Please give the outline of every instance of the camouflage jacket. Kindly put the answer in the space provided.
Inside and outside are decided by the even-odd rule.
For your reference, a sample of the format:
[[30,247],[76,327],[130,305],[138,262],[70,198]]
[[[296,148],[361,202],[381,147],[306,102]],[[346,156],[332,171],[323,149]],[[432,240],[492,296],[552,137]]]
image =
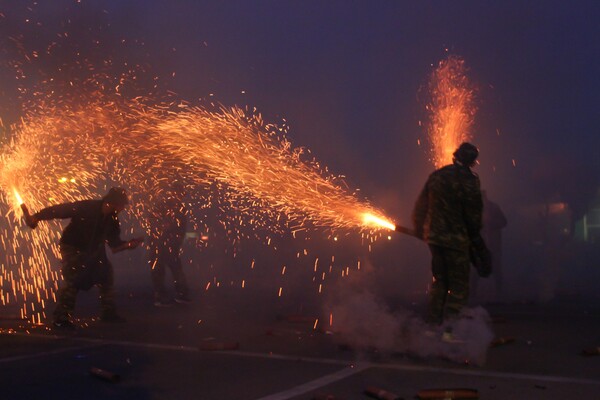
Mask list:
[[120,225],[118,217],[116,213],[104,215],[102,211],[103,200],[84,200],[74,202],[55,205],[43,209],[34,215],[39,220],[64,219],[71,218],[70,222],[64,230],[60,240],[60,244],[72,246],[84,252],[91,253],[100,250],[104,255],[104,243],[106,242],[111,247],[117,247],[125,243],[120,237]]
[[479,178],[469,168],[452,163],[433,172],[429,177],[415,205],[412,216],[415,232],[428,243],[444,247],[462,250],[468,250],[471,241],[479,237],[482,224],[482,198]]

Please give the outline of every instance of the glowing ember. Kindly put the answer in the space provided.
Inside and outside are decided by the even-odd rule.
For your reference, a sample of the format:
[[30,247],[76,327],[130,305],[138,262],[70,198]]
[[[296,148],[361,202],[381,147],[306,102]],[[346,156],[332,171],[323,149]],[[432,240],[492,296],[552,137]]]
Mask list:
[[450,56],[446,59],[441,61],[436,69],[432,74],[429,87],[432,102],[426,107],[431,116],[428,128],[428,133],[432,148],[432,161],[437,169],[452,162],[452,154],[461,143],[470,140],[470,130],[473,123],[476,110],[474,103],[474,89],[465,74],[466,70],[464,60],[456,56]]

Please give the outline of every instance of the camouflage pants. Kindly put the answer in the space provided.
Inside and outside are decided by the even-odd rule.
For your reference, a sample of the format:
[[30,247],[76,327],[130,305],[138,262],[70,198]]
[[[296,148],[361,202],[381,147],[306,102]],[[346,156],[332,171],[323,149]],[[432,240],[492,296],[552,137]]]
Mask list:
[[152,281],[154,289],[155,297],[163,299],[167,291],[165,285],[166,268],[170,269],[175,288],[178,296],[188,296],[188,288],[186,278],[184,274],[178,248],[175,250],[170,247],[151,244],[149,251],[150,256],[149,263],[151,270]]
[[70,246],[60,246],[62,267],[61,269],[63,280],[57,294],[57,304],[55,309],[53,315],[55,321],[66,321],[72,318],[75,307],[77,294],[82,288],[80,284],[82,272],[85,268],[91,268],[98,273],[93,274],[91,283],[99,287],[99,297],[101,305],[101,312],[103,316],[116,314],[116,307],[114,297],[113,271],[112,267],[104,253],[97,255],[90,255]]
[[434,245],[429,245],[432,256],[432,270],[433,280],[430,292],[430,305],[428,318],[428,322],[434,324],[440,324],[446,320],[457,316],[461,310],[467,303],[469,295],[469,282],[470,262],[468,252],[455,249],[446,248]]

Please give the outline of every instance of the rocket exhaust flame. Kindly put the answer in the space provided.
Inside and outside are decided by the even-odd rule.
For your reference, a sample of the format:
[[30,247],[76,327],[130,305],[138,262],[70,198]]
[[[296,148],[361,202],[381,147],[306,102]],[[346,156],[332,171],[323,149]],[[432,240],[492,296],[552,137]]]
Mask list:
[[16,188],[13,187],[13,191],[18,204],[21,205],[25,204],[24,203],[20,195],[16,189]]
[[435,167],[439,168],[452,163],[453,152],[458,148],[461,143],[472,139],[470,130],[474,121],[474,116],[477,110],[474,104],[474,97],[475,89],[466,76],[465,60],[457,56],[450,55],[447,59],[441,61],[436,69],[432,74],[429,84],[429,91],[431,98],[431,102],[426,108],[430,115],[430,120],[428,128],[428,134],[432,149],[432,161]]
[[391,222],[381,217],[378,217],[372,214],[366,213],[363,216],[363,221],[366,226],[371,226],[375,228],[383,228],[391,230],[395,230],[395,225]]

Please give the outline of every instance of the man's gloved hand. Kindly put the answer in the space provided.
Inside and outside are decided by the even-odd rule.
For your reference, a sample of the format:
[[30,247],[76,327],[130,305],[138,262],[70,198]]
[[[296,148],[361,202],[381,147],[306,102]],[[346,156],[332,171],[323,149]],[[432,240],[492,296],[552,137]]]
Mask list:
[[21,208],[23,212],[26,225],[32,229],[35,229],[37,226],[39,221],[35,216],[30,214],[28,209],[26,205],[25,204],[21,204]]

